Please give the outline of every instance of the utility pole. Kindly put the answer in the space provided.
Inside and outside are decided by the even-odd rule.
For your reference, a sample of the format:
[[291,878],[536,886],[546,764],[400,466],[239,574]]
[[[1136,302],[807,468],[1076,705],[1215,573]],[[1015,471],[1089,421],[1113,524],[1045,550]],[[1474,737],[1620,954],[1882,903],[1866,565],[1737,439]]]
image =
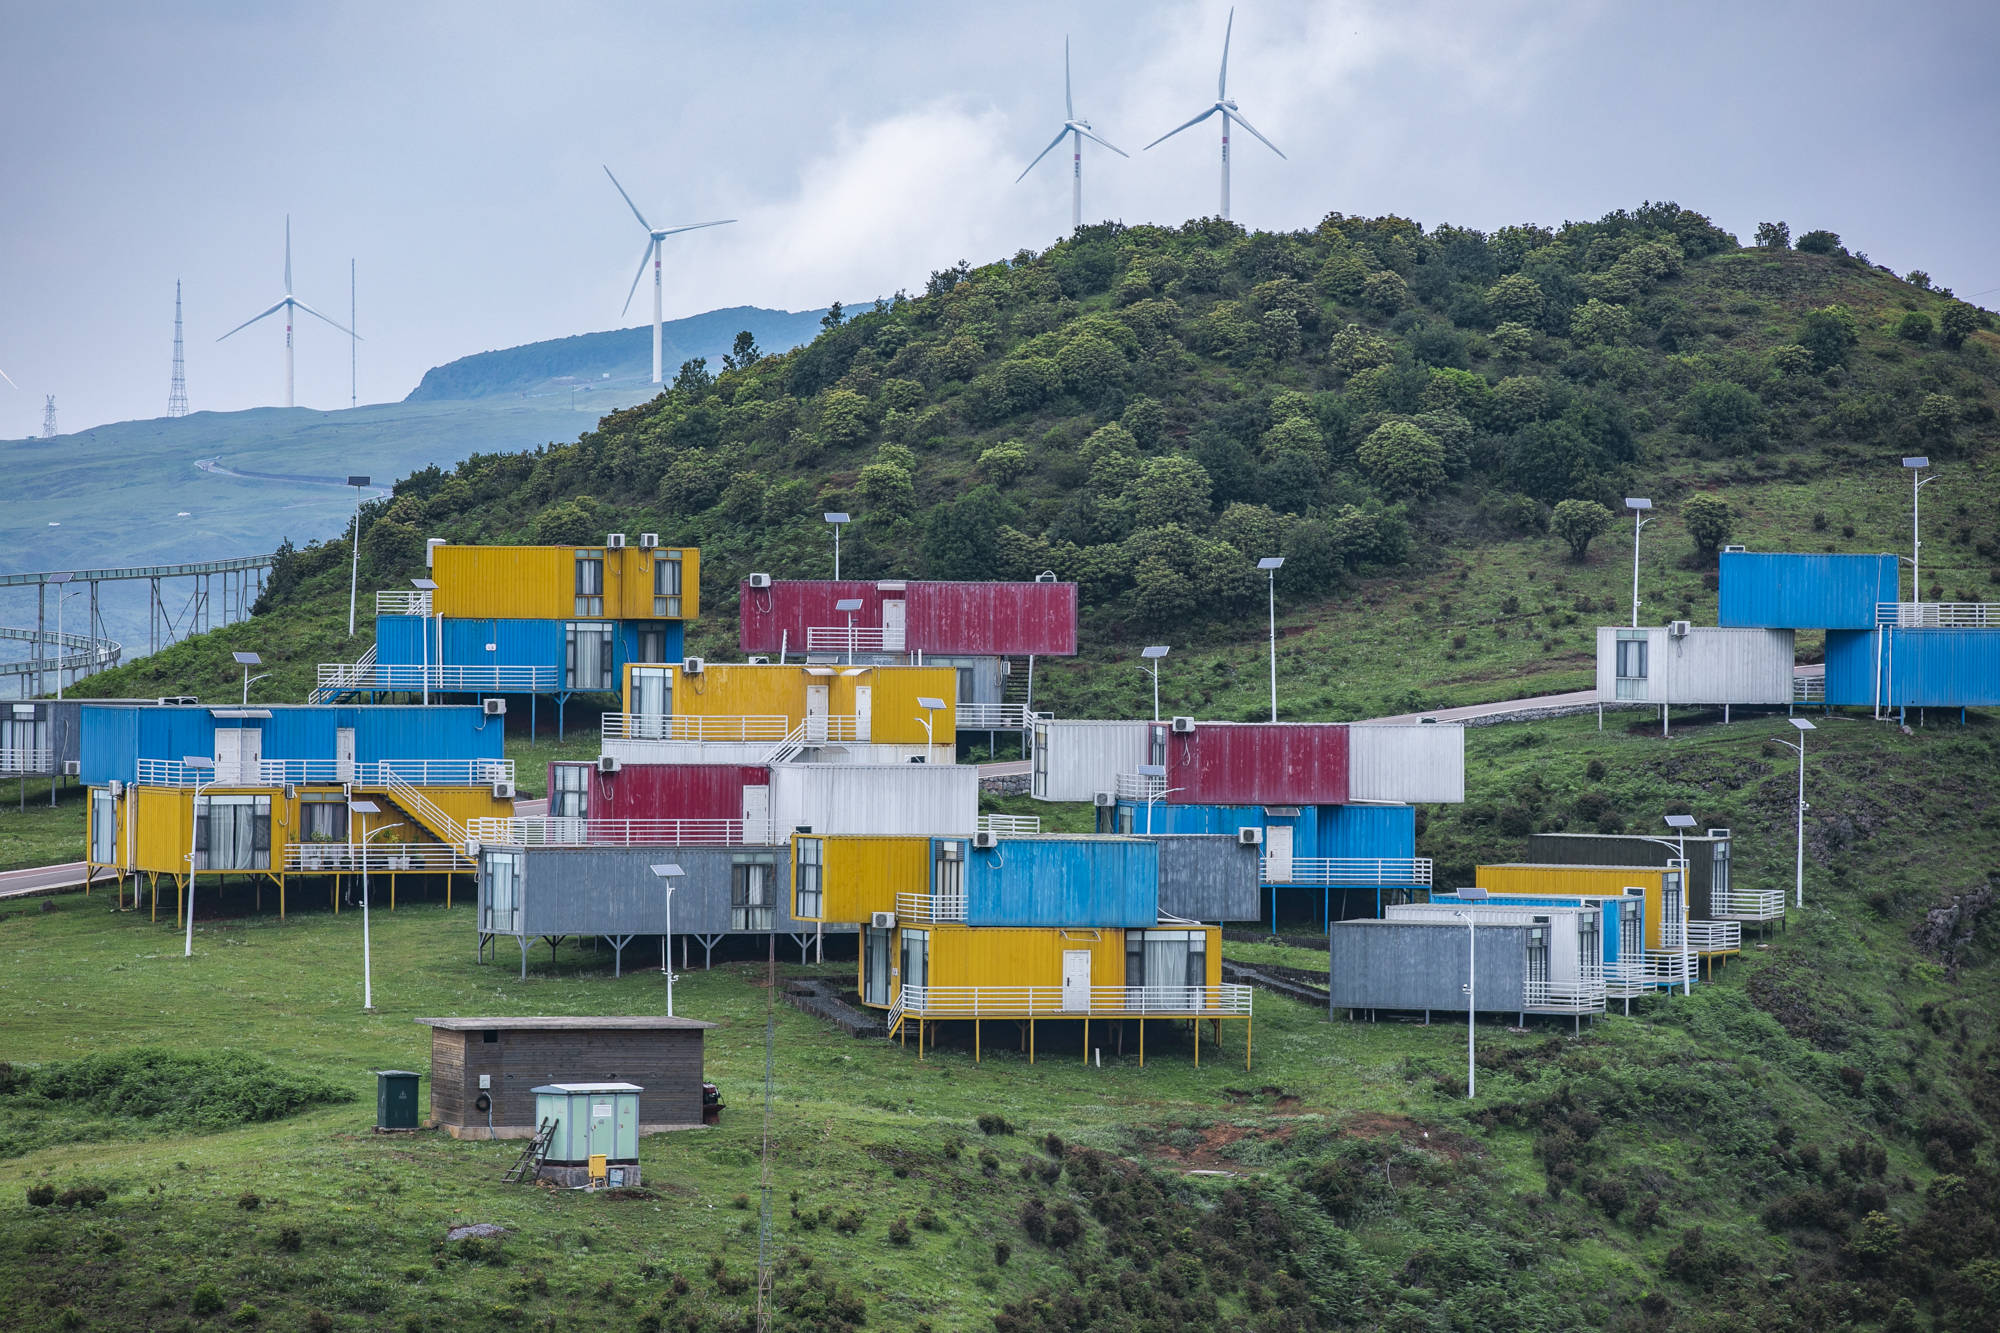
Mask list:
[[181,281],[176,279],[176,291],[172,372],[167,417],[176,418],[187,416],[189,410],[184,369],[182,304]]

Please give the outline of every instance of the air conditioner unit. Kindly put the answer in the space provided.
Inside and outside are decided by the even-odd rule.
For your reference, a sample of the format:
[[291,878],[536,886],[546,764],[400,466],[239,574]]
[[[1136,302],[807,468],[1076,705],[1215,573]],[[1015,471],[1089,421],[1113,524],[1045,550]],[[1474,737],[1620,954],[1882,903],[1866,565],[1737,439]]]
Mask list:
[[897,919],[895,912],[881,911],[871,912],[870,926],[875,929],[890,930],[895,928]]
[[481,843],[476,840],[468,840],[465,844],[465,853],[470,858],[476,859],[480,855],[481,847]]
[[760,655],[752,655],[746,658],[747,663],[751,665],[767,665],[771,662],[768,656]]
[[1725,553],[1743,553],[1747,551],[1747,546],[1740,544],[1727,544],[1722,548]]
[[1115,806],[1116,801],[1115,794],[1111,791],[1100,790],[1093,793],[1093,805],[1102,808]]
[[1237,840],[1241,846],[1260,846],[1263,841],[1263,829],[1256,827],[1243,827],[1238,830]]
[[72,777],[80,776],[80,760],[64,760],[63,765],[63,776]]
[[494,799],[503,800],[512,800],[515,796],[515,789],[514,782],[501,780],[491,783],[491,792]]
[[1688,636],[1692,628],[1691,622],[1683,620],[1676,620],[1669,623],[1669,636],[1675,638],[1683,638]]
[[938,861],[943,862],[957,862],[962,860],[963,850],[960,842],[947,840],[940,843],[938,850]]
[[107,789],[110,795],[115,799],[122,795],[124,788],[122,781],[115,779],[111,779],[107,785]]
[[1171,731],[1175,734],[1192,734],[1195,730],[1195,719],[1190,716],[1175,716],[1171,722]]
[[705,660],[698,656],[691,656],[684,659],[681,672],[685,675],[694,675],[701,674],[705,668]]
[[504,698],[494,697],[482,699],[482,706],[484,714],[489,717],[504,716],[506,712],[506,702]]
[[747,575],[747,586],[753,589],[769,589],[772,585],[772,578],[768,573],[758,572],[753,572]]
[[605,544],[608,549],[623,549],[627,545],[626,534],[622,533],[611,533],[607,535]]
[[180,696],[162,696],[157,699],[157,704],[161,706],[196,705],[199,701],[197,696],[184,695]]
[[976,832],[972,838],[972,846],[976,849],[988,850],[997,848],[1000,835],[990,832]]
[[659,533],[641,533],[639,537],[639,548],[649,550],[657,548],[660,544]]
[[614,774],[620,771],[622,764],[619,757],[611,755],[600,755],[596,765],[598,774]]

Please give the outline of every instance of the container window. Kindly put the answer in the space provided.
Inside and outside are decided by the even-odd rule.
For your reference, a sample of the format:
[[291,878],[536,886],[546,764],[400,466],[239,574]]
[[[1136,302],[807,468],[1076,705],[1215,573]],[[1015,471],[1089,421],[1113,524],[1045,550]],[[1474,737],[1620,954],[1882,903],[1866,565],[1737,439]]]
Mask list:
[[1580,975],[1587,978],[1594,978],[1601,975],[1602,949],[1600,938],[1600,918],[1597,914],[1585,913],[1579,916],[1579,955]]
[[482,1043],[487,1044],[497,1044],[499,1040],[499,1034],[497,1030],[482,1030]]
[[196,807],[196,868],[220,870],[270,869],[271,802],[269,796],[202,796]]
[[928,986],[928,930],[905,930],[901,932],[900,982],[906,993],[910,987],[924,988]]
[[593,767],[583,764],[558,764],[551,766],[551,782],[548,811],[551,817],[583,820],[589,818],[590,780]]
[[582,691],[603,691],[613,689],[613,626],[607,622],[571,623],[566,626],[566,651],[570,689]]
[[347,842],[349,838],[349,809],[346,796],[336,793],[315,793],[300,796],[299,833],[303,841],[319,843]]
[[957,702],[962,704],[976,702],[976,681],[974,667],[957,667],[956,671],[957,681]]
[[731,905],[731,929],[737,931],[768,931],[773,927],[775,866],[771,858],[738,855],[732,868]]
[[822,916],[823,840],[815,838],[800,838],[797,843],[797,861],[795,881],[795,905],[792,915],[796,918],[818,918]]
[[1198,997],[1184,992],[1206,985],[1206,932],[1177,930],[1145,930],[1126,933],[1126,985],[1148,991],[1147,1003],[1154,1007],[1197,1007]]
[[94,864],[108,865],[116,863],[116,800],[107,789],[98,788],[91,791],[90,815],[90,859]]
[[666,634],[664,628],[641,626],[637,632],[637,642],[638,654],[636,660],[641,663],[656,664],[664,663]]
[[1116,831],[1121,834],[1129,835],[1134,832],[1135,818],[1135,807],[1129,804],[1122,804],[1117,807],[1116,818]]
[[481,876],[484,890],[483,927],[488,934],[521,934],[521,909],[519,889],[521,862],[519,853],[508,851],[488,851],[482,855]]
[[573,615],[604,615],[604,563],[602,551],[578,551],[575,558],[574,599]]
[[1046,798],[1048,783],[1048,760],[1049,728],[1037,724],[1032,733],[1031,780],[1031,793],[1038,798]]
[[1646,679],[1648,674],[1648,643],[1644,631],[1634,631],[1620,630],[1616,643],[1616,677],[1622,679]]
[[961,859],[943,859],[943,848],[949,846],[959,848],[959,857],[963,856],[963,843],[951,842],[939,844],[940,853],[935,865],[933,896],[940,908],[947,902],[962,906],[965,889],[965,862]]
[[680,552],[663,552],[654,560],[654,597],[653,614],[673,618],[682,617],[682,588],[683,568]]
[[48,747],[46,719],[36,718],[0,718],[0,771],[39,773],[52,767],[51,757],[46,752]]
[[863,941],[864,1004],[887,1006],[890,1002],[890,977],[891,931],[885,928],[865,927]]

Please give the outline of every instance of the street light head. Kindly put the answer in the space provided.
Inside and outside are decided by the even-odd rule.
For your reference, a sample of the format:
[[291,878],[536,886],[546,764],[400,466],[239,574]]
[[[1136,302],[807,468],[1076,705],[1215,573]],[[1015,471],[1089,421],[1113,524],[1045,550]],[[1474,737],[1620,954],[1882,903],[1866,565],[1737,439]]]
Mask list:
[[1795,728],[1801,731],[1812,731],[1817,729],[1809,719],[1795,717],[1788,719]]
[[1651,498],[1639,498],[1627,497],[1624,501],[1625,507],[1632,510],[1642,511],[1649,510],[1654,506]]
[[49,575],[45,581],[54,584],[65,584],[73,580],[74,572],[62,572]]
[[844,613],[850,613],[860,610],[863,605],[862,599],[857,598],[839,599],[835,604],[835,610]]
[[1903,467],[1911,469],[1922,469],[1930,466],[1930,459],[1926,456],[1918,456],[1916,457],[1904,457],[1901,461]]
[[1139,765],[1137,771],[1139,775],[1143,776],[1164,778],[1166,774],[1166,769],[1164,765],[1151,764]]
[[1456,890],[1457,896],[1463,900],[1471,902],[1484,901],[1489,897],[1489,891],[1482,887],[1466,887]]
[[260,655],[255,652],[247,652],[239,651],[232,654],[236,663],[245,666],[253,666],[262,664]]
[[183,767],[199,769],[212,769],[215,765],[215,761],[211,757],[195,755],[197,756],[184,756],[181,761]]
[[942,711],[947,706],[942,699],[930,696],[918,696],[917,701],[920,707],[928,711]]
[[663,879],[682,877],[685,873],[679,864],[670,863],[666,864],[655,864],[650,867],[652,873]]
[[851,522],[848,512],[824,512],[822,516],[824,522],[838,526]]
[[1165,657],[1169,652],[1169,645],[1155,645],[1142,648],[1141,655],[1143,659],[1156,660]]
[[414,578],[410,580],[412,587],[418,591],[435,592],[438,586],[435,581],[427,578]]
[[347,484],[352,487],[363,488],[371,485],[371,478],[366,475],[348,475]]
[[1696,820],[1691,816],[1684,814],[1670,814],[1663,817],[1666,823],[1670,828],[1683,829],[1696,827]]
[[1261,571],[1273,571],[1282,567],[1284,563],[1284,557],[1267,557],[1259,559],[1256,567]]
[[362,815],[374,815],[380,813],[380,807],[373,801],[357,799],[349,801],[349,809],[354,813]]

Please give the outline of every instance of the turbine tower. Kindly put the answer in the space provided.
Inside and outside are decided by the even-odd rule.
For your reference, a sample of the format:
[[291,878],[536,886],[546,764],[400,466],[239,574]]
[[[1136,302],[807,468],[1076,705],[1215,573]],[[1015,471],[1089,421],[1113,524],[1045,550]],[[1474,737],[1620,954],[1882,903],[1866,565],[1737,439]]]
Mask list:
[[627,312],[649,259],[654,271],[653,356],[652,383],[663,383],[661,244],[666,237],[690,231],[733,223],[735,218],[657,229],[652,227],[606,165],[606,173],[635,216],[648,233],[648,240],[621,316]]
[[172,419],[186,416],[189,410],[185,384],[181,282],[176,280],[176,307],[171,381],[167,416]]
[[358,335],[293,296],[289,215],[286,220],[284,295],[279,302],[218,338],[219,342],[273,314],[283,311],[285,315],[285,407],[295,406],[294,381],[294,310],[303,311],[358,340]]
[[1073,196],[1072,223],[1073,231],[1081,226],[1081,142],[1086,137],[1125,158],[1130,156],[1092,131],[1090,122],[1075,118],[1071,85],[1069,39],[1065,37],[1065,87],[1066,119],[1057,135],[1017,178],[1017,184],[1045,157],[1058,146],[1066,135],[1072,138],[1073,170]]
[[1239,124],[1282,159],[1286,156],[1242,116],[1236,102],[1227,98],[1226,85],[1228,53],[1233,26],[1233,6],[1225,33],[1225,42],[1218,82],[1217,100],[1206,110],[1147,145],[1145,151],[1216,114],[1221,113],[1221,217],[1227,221],[1230,216],[1230,126],[1232,121]]

